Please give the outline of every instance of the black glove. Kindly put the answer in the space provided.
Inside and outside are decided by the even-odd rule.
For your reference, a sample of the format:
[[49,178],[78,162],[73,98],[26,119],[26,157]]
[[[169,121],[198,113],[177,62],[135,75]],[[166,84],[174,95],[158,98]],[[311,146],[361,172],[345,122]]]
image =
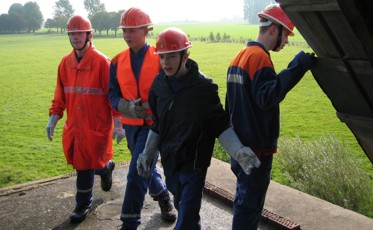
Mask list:
[[293,62],[295,62],[299,64],[305,69],[310,69],[316,65],[316,60],[315,53],[306,53],[302,50],[297,53],[292,61]]

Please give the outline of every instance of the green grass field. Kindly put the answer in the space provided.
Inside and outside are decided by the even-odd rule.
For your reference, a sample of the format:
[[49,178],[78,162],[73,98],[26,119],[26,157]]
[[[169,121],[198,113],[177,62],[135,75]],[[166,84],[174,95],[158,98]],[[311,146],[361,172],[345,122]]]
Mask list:
[[[0,134],[0,187],[5,187],[40,179],[47,178],[72,172],[71,166],[66,165],[62,150],[61,138],[62,120],[57,125],[53,142],[48,141],[45,130],[48,119],[48,111],[53,95],[56,79],[57,67],[62,57],[72,49],[65,34],[23,34],[19,35],[0,35]],[[352,151],[363,163],[363,168],[373,176],[373,170],[372,165],[345,124],[341,123],[336,116],[336,112],[329,100],[317,84],[309,71],[304,78],[287,96],[281,104],[281,138],[293,138],[298,136],[303,140],[312,141],[323,136],[333,135],[349,145]],[[230,61],[239,50],[244,47],[246,43],[215,43],[194,41],[191,50],[191,58],[197,61],[201,71],[213,79],[219,86],[219,94],[223,103],[226,88],[225,83],[226,71]],[[255,39],[257,27],[244,24],[214,24],[202,25],[185,24],[177,26],[184,30],[192,37],[208,37],[210,33],[228,33],[232,38]],[[117,38],[101,36],[94,36],[94,42],[96,48],[111,58],[126,47],[120,32]],[[287,46],[281,53],[271,53],[277,71],[285,68],[294,55],[301,49],[312,51],[305,43],[296,45]],[[115,161],[127,161],[130,157],[125,141],[119,145],[115,144]],[[273,169],[273,179],[281,183],[282,175],[276,168],[276,158]],[[156,25],[153,33],[158,33],[163,29],[171,25]],[[292,41],[303,41],[300,35],[296,35]],[[155,44],[154,39],[149,39],[150,44]]]

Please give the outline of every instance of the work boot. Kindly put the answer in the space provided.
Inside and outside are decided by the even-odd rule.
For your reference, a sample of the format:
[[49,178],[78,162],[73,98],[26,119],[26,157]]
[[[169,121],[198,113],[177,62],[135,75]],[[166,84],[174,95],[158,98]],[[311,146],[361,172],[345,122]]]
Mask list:
[[176,214],[175,214],[173,206],[170,199],[170,197],[168,194],[164,197],[157,197],[153,199],[157,201],[158,201],[159,207],[160,205],[162,219],[169,222],[172,222],[176,220]]
[[91,205],[87,206],[83,206],[77,205],[74,210],[70,216],[70,222],[73,223],[79,223],[83,221],[86,218],[90,211],[92,206]]
[[[123,224],[120,229],[121,230],[130,230],[130,229],[127,225]],[[118,227],[118,229],[119,229],[119,228]]]
[[106,174],[102,175],[101,176],[101,187],[103,191],[110,191],[110,190],[112,186],[112,173],[115,167],[115,163],[111,160],[109,162],[108,170]]

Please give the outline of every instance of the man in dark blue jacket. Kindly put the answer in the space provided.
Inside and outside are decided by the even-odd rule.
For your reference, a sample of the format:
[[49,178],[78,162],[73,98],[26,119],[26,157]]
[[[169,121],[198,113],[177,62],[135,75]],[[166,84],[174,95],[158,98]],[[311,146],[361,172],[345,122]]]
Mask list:
[[146,177],[151,173],[150,166],[154,155],[159,148],[167,186],[174,196],[174,205],[178,212],[177,222],[174,229],[196,230],[201,228],[199,212],[201,207],[202,194],[208,166],[209,168],[216,137],[232,157],[238,161],[245,173],[250,174],[252,167],[259,167],[260,162],[251,149],[242,145],[231,127],[227,116],[219,99],[217,85],[207,78],[199,71],[197,63],[190,59],[187,50],[192,46],[187,36],[180,29],[170,28],[162,32],[157,39],[156,51],[159,55],[162,69],[153,82],[149,96],[149,104],[153,114],[153,123],[146,142],[144,152],[138,156],[137,166],[139,174]]
[[314,56],[300,51],[289,64],[288,68],[276,74],[269,52],[271,50],[276,52],[281,50],[288,42],[288,36],[292,36],[294,26],[283,10],[277,5],[271,5],[259,14],[260,20],[260,31],[255,41],[250,42],[238,53],[229,66],[227,76],[227,87],[226,108],[235,131],[244,145],[250,146],[261,161],[261,166],[253,170],[250,175],[243,174],[239,162],[231,158],[231,167],[237,178],[237,185],[234,203],[233,230],[257,230],[266,195],[270,180],[273,154],[277,152],[277,140],[279,136],[280,127],[279,104],[310,68],[314,62]]

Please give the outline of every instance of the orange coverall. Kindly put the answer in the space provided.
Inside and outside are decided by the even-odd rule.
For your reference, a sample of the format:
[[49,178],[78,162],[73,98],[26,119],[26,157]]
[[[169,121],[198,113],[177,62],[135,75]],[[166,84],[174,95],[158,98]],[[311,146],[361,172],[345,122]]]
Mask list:
[[113,122],[112,115],[120,116],[120,113],[112,109],[110,101],[108,97],[108,91],[110,68],[110,60],[91,45],[79,63],[74,51],[68,54],[64,57],[59,65],[58,70],[57,84],[49,114],[56,114],[62,117],[66,108],[67,117],[63,129],[62,141],[65,157],[68,164],[72,164],[73,168],[77,170],[96,169],[103,168],[106,164],[113,157],[112,140]]

